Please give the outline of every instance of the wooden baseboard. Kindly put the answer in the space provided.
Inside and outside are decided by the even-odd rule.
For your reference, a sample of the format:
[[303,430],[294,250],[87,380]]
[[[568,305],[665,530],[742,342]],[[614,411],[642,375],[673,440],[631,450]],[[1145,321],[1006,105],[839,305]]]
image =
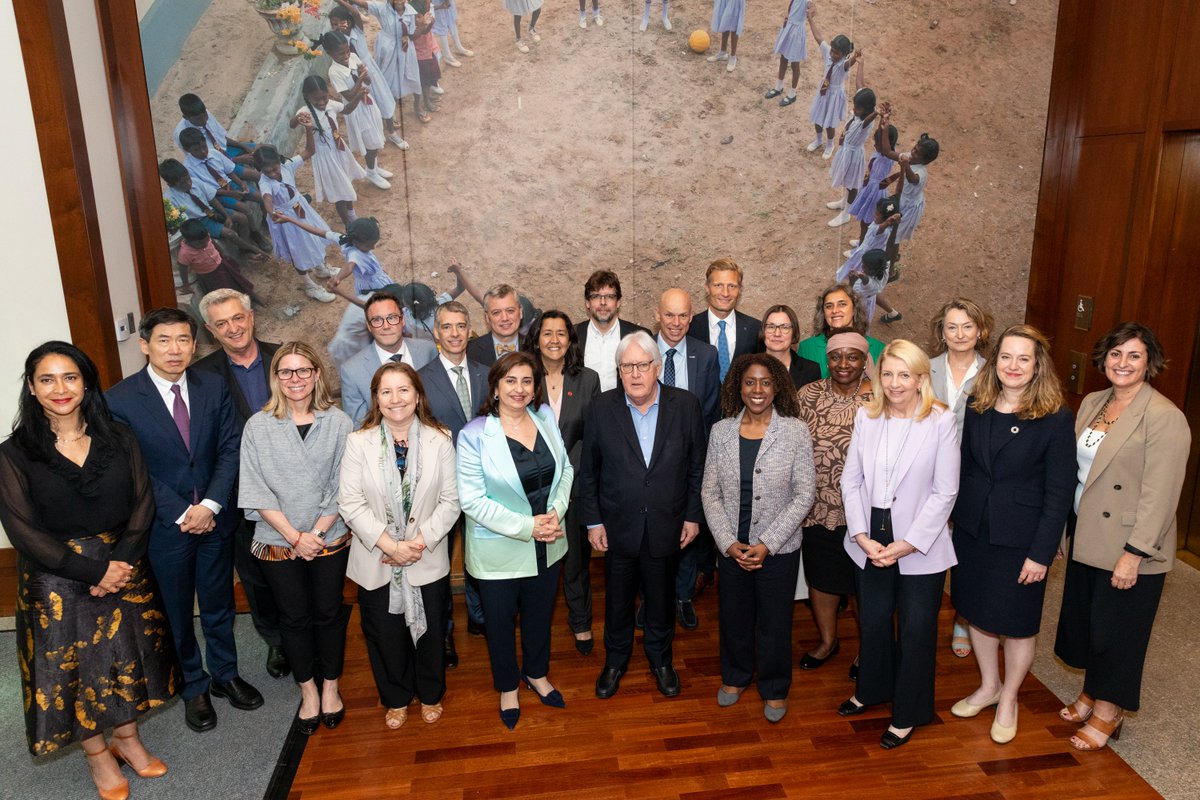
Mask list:
[[3,547],[0,551],[0,617],[9,617],[15,615],[15,604],[17,588],[17,562],[15,549]]

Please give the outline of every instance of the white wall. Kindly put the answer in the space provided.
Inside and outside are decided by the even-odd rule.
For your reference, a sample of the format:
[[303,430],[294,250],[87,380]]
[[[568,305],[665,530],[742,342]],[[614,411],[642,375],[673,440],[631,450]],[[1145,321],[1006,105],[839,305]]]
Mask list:
[[[29,95],[12,4],[0,2],[0,74],[13,77],[0,83],[0,108],[6,109],[5,144],[7,159],[5,182],[9,190],[0,192],[0,269],[0,353],[0,435],[6,436],[17,407],[25,356],[36,345],[51,338],[69,338],[69,327]],[[8,540],[0,530],[0,546],[8,547]]]

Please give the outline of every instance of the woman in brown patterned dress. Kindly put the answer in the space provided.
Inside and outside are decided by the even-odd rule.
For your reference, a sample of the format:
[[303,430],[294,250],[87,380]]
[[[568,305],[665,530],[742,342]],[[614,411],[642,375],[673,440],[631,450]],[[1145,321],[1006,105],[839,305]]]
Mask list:
[[[176,695],[179,677],[170,631],[144,557],[155,506],[149,480],[133,433],[110,418],[93,361],[71,344],[51,341],[35,349],[27,358],[17,420],[11,437],[0,445],[0,522],[18,553],[17,638],[27,736],[31,753],[42,756],[80,740],[101,800],[123,800],[130,791],[119,766],[123,762],[145,779],[165,775],[167,766],[147,752],[138,735],[137,716]],[[108,728],[114,728],[112,744],[104,740]]]
[[817,669],[840,650],[840,642],[837,636],[837,613],[841,596],[855,593],[854,564],[843,548],[846,526],[840,486],[840,480],[857,410],[872,398],[868,375],[869,345],[865,337],[850,328],[830,330],[826,346],[829,377],[808,384],[799,390],[800,415],[809,428],[812,439],[817,481],[816,500],[804,524],[802,558],[805,579],[808,584],[811,608],[820,638],[819,644],[800,659],[800,668],[808,670]]

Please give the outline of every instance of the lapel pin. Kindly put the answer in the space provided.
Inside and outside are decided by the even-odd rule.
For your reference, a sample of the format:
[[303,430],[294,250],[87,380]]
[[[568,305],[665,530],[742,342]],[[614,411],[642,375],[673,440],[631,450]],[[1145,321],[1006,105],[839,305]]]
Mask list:
[[1012,434],[1016,434],[1019,433],[1019,427],[1017,426],[1012,426],[1010,430]]

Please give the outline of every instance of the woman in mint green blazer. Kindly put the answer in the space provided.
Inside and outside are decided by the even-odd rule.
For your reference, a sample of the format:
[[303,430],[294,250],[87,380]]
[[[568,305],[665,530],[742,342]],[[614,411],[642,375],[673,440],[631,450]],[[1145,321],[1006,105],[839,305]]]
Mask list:
[[[519,720],[518,684],[523,680],[545,705],[561,708],[566,703],[548,679],[551,621],[563,556],[568,548],[563,526],[574,473],[551,408],[545,405],[540,363],[526,352],[513,352],[498,359],[489,370],[487,396],[478,416],[463,428],[458,438],[457,476],[461,507],[466,516],[466,569],[478,582],[487,625],[486,634],[495,690],[499,692],[500,719],[511,730]],[[519,614],[523,663],[518,667],[515,639],[516,621]]]

